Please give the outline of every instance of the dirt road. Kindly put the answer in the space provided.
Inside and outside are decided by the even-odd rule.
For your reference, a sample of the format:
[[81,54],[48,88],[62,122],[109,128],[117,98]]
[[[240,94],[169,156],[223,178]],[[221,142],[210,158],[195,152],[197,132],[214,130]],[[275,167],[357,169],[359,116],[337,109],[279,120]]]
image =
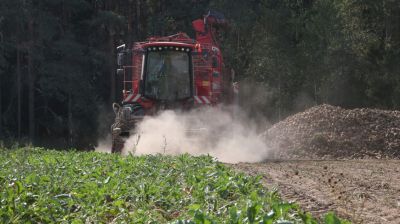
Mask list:
[[250,164],[244,163],[231,165],[236,169],[252,175],[262,175],[264,184],[269,188],[277,187],[283,199],[290,201],[296,201],[304,210],[309,211],[318,218],[327,211],[335,211],[340,217],[349,219],[354,223],[387,223],[400,224],[400,160],[358,160],[336,161],[271,161],[263,163]]

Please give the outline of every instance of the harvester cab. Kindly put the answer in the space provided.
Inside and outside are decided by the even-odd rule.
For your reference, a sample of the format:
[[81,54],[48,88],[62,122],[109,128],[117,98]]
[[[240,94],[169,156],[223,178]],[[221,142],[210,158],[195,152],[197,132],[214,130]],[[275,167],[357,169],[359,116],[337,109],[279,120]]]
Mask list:
[[117,48],[117,62],[118,66],[117,73],[122,81],[122,105],[114,103],[113,106],[116,117],[115,122],[112,126],[112,152],[121,152],[127,137],[135,133],[136,125],[146,116],[151,116],[168,109],[185,111],[198,107],[216,105],[222,103],[231,103],[234,95],[231,70],[225,67],[219,46],[217,34],[220,27],[226,26],[225,20],[221,14],[210,11],[204,18],[193,21],[193,27],[196,32],[196,40],[183,33],[179,33],[171,36],[161,37],[151,37],[143,42],[136,42],[130,48],[123,44]]

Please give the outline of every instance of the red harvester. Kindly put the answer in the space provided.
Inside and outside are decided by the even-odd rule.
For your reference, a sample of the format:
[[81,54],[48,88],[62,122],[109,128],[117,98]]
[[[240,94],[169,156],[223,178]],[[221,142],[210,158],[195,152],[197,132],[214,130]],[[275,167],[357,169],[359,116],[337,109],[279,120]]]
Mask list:
[[223,103],[231,104],[237,92],[237,86],[233,83],[234,71],[226,68],[222,56],[217,37],[221,28],[225,28],[227,24],[223,15],[217,12],[210,11],[203,18],[192,22],[196,35],[196,39],[192,39],[186,33],[179,33],[171,36],[161,37],[150,37],[144,42],[136,42],[129,49],[124,45],[118,46],[118,66],[117,75],[123,77],[123,95],[122,106],[114,102],[113,107],[116,117],[115,122],[112,126],[112,152],[121,152],[125,141],[134,132],[138,122],[145,116],[153,115],[162,110],[170,109],[183,111],[205,106],[212,106]]

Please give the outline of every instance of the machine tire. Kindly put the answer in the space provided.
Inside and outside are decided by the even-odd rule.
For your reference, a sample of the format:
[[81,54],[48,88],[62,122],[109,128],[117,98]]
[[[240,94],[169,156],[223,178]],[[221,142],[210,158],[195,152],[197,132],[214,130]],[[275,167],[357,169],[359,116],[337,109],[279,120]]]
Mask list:
[[112,140],[112,151],[110,152],[114,153],[118,153],[121,154],[122,152],[122,150],[124,146],[125,142],[124,138],[120,137],[122,136],[117,135],[113,135]]

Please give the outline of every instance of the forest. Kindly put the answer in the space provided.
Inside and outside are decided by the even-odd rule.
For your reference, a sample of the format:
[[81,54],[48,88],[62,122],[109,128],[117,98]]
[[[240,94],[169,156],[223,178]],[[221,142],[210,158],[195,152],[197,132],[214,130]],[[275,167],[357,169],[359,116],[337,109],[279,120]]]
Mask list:
[[227,65],[235,70],[236,80],[240,86],[240,104],[251,117],[263,116],[272,122],[279,121],[292,114],[312,106],[325,103],[348,108],[367,107],[400,110],[400,0],[181,0],[0,0],[0,144],[10,144],[19,143],[58,148],[70,148],[93,149],[99,139],[108,133],[114,117],[111,104],[121,100],[116,74],[116,47],[121,44],[144,40],[148,37],[170,35],[181,31],[195,37],[190,23],[205,14],[210,9],[223,13],[229,22],[229,28],[222,36],[222,50]]

